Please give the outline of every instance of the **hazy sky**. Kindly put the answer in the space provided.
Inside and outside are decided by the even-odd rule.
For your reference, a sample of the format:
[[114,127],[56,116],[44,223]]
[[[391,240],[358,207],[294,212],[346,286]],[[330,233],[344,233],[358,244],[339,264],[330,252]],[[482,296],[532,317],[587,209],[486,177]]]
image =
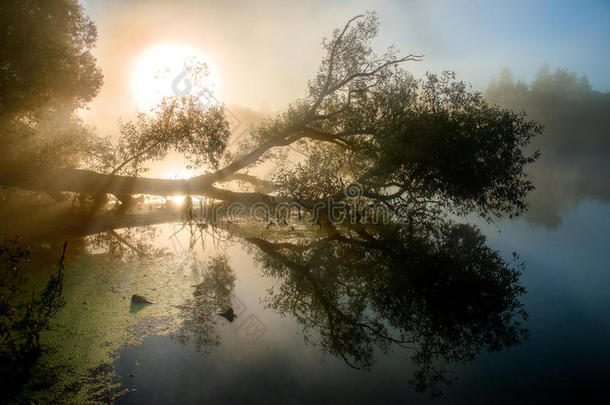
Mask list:
[[129,81],[133,81],[133,67],[141,53],[157,44],[171,42],[185,45],[200,50],[216,72],[218,96],[223,102],[242,105],[259,110],[277,110],[304,93],[307,80],[315,72],[322,55],[320,41],[353,15],[369,10],[377,11],[382,25],[376,45],[380,52],[388,45],[394,44],[404,53],[425,53],[424,61],[406,65],[416,76],[431,71],[454,70],[460,79],[471,82],[476,89],[484,89],[492,76],[505,67],[510,68],[515,77],[530,81],[544,61],[553,68],[560,67],[587,75],[595,90],[610,91],[610,78],[607,73],[610,64],[610,1],[447,1],[266,1],[229,1],[223,2],[199,0],[144,1],[88,0],[82,2],[88,14],[98,26],[99,36],[96,52],[105,76],[105,84],[88,117],[97,122],[132,110],[138,105]]

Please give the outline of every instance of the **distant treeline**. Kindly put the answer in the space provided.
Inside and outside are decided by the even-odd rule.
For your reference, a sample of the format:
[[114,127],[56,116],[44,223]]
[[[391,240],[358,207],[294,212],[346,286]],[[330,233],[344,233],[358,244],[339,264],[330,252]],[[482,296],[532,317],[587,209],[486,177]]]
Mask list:
[[492,80],[485,94],[486,98],[493,103],[518,111],[525,111],[528,117],[545,125],[544,135],[533,140],[532,147],[541,150],[543,157],[533,165],[530,172],[534,178],[537,190],[532,193],[529,200],[531,214],[527,217],[535,222],[541,222],[548,226],[554,226],[559,223],[561,214],[564,209],[586,200],[610,201],[610,105],[610,93],[593,90],[585,75],[579,77],[576,73],[558,69],[553,72],[545,64],[536,75],[534,81],[530,84],[514,79],[508,69],[503,70],[498,77]]

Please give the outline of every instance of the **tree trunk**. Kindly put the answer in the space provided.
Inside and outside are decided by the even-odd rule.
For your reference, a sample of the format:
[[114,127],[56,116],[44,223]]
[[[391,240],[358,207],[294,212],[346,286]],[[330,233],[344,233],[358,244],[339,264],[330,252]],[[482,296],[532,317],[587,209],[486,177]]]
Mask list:
[[[103,193],[107,193],[119,196],[138,194],[145,194],[162,196],[175,195],[205,195],[210,198],[230,203],[237,202],[249,205],[259,202],[268,203],[273,202],[273,197],[258,192],[246,193],[235,192],[214,187],[214,182],[231,180],[230,175],[220,179],[216,176],[206,174],[189,179],[181,180],[147,178],[105,174],[83,169],[56,169],[40,168],[34,169],[30,167],[25,169],[14,166],[10,166],[0,172],[0,186],[10,186],[35,191],[40,191],[51,193],[66,191],[96,195]],[[247,175],[236,175],[235,180],[247,180]]]

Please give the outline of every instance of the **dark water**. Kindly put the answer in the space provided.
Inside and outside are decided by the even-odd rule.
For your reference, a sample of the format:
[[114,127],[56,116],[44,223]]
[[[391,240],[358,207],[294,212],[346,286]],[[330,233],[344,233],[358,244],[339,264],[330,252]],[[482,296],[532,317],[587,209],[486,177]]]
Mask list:
[[116,399],[118,404],[153,403],[320,403],[534,403],[576,401],[606,396],[604,387],[610,375],[610,249],[610,205],[586,201],[563,215],[561,224],[553,229],[531,224],[523,219],[480,225],[489,245],[508,259],[515,250],[526,264],[520,281],[528,293],[521,299],[529,315],[526,326],[529,331],[529,340],[499,352],[481,352],[471,361],[451,366],[451,372],[458,378],[437,398],[431,398],[429,394],[416,392],[408,381],[414,370],[410,350],[395,348],[388,353],[374,352],[375,362],[369,371],[350,368],[340,357],[322,353],[317,346],[304,343],[302,326],[291,316],[281,316],[260,301],[275,281],[263,275],[248,252],[238,245],[231,246],[227,253],[236,276],[235,296],[240,300],[238,318],[231,323],[223,320],[218,325],[219,344],[205,350],[198,350],[192,339],[186,343],[171,335],[145,337],[141,345],[124,347],[114,365],[123,387],[134,390]]

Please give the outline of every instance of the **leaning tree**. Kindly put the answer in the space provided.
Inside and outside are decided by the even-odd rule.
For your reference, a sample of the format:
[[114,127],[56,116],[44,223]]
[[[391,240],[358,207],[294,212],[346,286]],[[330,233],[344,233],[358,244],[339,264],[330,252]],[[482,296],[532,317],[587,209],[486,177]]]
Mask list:
[[[536,159],[538,154],[526,155],[524,148],[533,136],[541,132],[540,126],[511,111],[487,103],[479,93],[474,92],[448,72],[416,79],[403,67],[405,63],[422,60],[418,55],[400,56],[392,46],[382,55],[374,53],[371,42],[378,32],[379,22],[374,12],[352,18],[321,43],[326,53],[317,72],[309,82],[306,96],[295,101],[280,115],[250,128],[250,139],[236,152],[227,147],[231,135],[223,106],[201,104],[192,96],[166,98],[151,114],[141,114],[133,121],[122,125],[118,142],[88,137],[80,169],[54,160],[21,161],[3,165],[0,181],[1,185],[53,193],[74,192],[100,196],[112,194],[123,200],[134,194],[167,195],[201,194],[215,200],[248,204],[294,201],[307,208],[329,197],[343,200],[345,185],[357,183],[361,188],[357,194],[396,213],[427,215],[440,208],[457,214],[475,212],[489,219],[494,215],[517,214],[525,208],[525,194],[533,188],[525,173],[525,165]],[[147,163],[163,158],[171,150],[181,152],[193,167],[200,169],[204,174],[185,180],[168,180],[143,177]],[[276,158],[280,167],[273,177],[271,191],[268,183],[248,174],[254,166]],[[288,147],[298,150],[305,157],[295,164],[289,165],[281,151]],[[236,178],[254,186],[248,191],[234,191],[223,184]]]

